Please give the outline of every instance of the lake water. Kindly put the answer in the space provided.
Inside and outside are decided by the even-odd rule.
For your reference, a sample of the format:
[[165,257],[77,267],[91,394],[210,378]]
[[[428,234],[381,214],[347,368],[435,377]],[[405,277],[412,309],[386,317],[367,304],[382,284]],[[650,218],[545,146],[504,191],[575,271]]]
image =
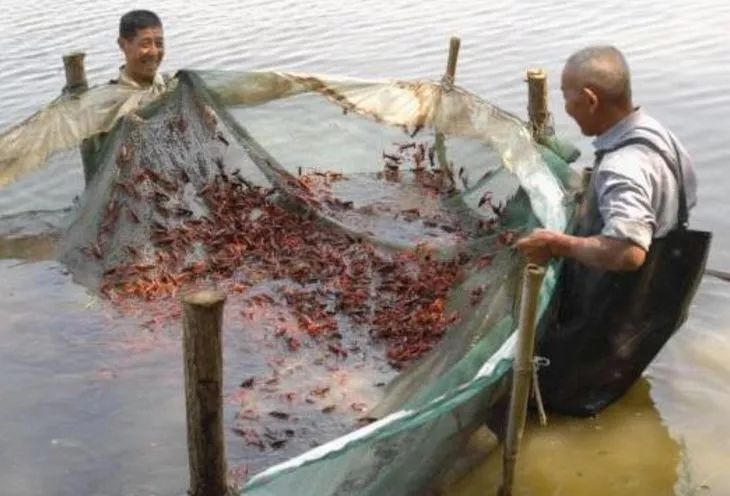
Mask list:
[[[699,179],[699,204],[692,214],[692,225],[715,232],[709,267],[730,272],[730,214],[725,197],[730,183],[723,175],[730,160],[730,3],[723,1],[562,2],[533,1],[372,1],[353,4],[331,1],[294,2],[290,0],[189,2],[162,0],[153,6],[165,22],[167,54],[163,69],[277,69],[376,78],[439,78],[444,70],[450,35],[463,39],[456,79],[461,86],[518,115],[526,115],[525,69],[543,67],[551,76],[550,96],[558,133],[580,145],[588,162],[591,144],[563,112],[558,81],[563,60],[573,51],[592,43],[613,43],[623,50],[632,66],[635,101],[674,130],[694,157]],[[0,399],[0,493],[7,496],[104,494],[109,495],[183,494],[187,481],[180,344],[176,337],[150,334],[93,310],[98,304],[53,261],[45,260],[50,241],[41,236],[25,242],[19,234],[42,234],[60,213],[0,221]],[[693,305],[690,318],[627,397],[594,420],[552,418],[549,427],[528,426],[515,494],[527,495],[730,494],[730,453],[726,444],[730,434],[730,283],[706,276]],[[0,130],[20,121],[56,96],[65,82],[60,55],[73,50],[85,50],[88,78],[96,84],[115,76],[121,58],[115,43],[118,17],[141,3],[115,0],[96,4],[75,0],[56,2],[1,0]],[[68,207],[84,186],[80,167],[66,165],[42,171],[0,192],[0,217],[29,211],[55,211]],[[500,457],[493,457],[446,491],[453,496],[494,494]],[[235,441],[228,442],[232,466],[238,462]]]

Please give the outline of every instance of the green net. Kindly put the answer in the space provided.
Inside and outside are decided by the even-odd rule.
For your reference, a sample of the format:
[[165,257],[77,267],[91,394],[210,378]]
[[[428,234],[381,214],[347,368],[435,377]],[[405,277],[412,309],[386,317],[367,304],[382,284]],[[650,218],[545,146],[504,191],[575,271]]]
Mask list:
[[[104,132],[103,146],[89,160],[96,170],[60,246],[60,256],[79,281],[99,292],[118,307],[162,326],[179,317],[178,292],[201,286],[216,286],[228,292],[226,325],[246,327],[246,341],[260,347],[250,364],[236,365],[249,377],[240,384],[246,400],[231,423],[250,450],[251,477],[242,491],[250,495],[420,494],[446,471],[504,389],[513,354],[516,305],[522,262],[509,246],[516,235],[539,225],[564,231],[571,212],[573,175],[561,157],[536,144],[522,121],[458,87],[447,89],[435,82],[364,81],[279,73],[193,72],[180,72],[162,96],[111,86],[93,89],[75,98],[63,98],[0,137],[0,185],[42,165],[52,153]],[[550,267],[541,292],[541,310],[552,293],[558,267]],[[318,432],[324,443],[314,447],[300,431]]]

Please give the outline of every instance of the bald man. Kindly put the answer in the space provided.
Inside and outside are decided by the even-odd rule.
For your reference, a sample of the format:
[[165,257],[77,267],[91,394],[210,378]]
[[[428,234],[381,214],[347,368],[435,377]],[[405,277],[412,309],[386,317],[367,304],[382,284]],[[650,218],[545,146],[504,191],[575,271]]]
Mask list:
[[[680,308],[693,297],[695,287],[691,281],[665,280],[687,258],[673,243],[683,236],[677,228],[688,221],[688,211],[696,202],[696,180],[690,157],[674,135],[655,119],[633,104],[629,68],[622,54],[612,46],[593,46],[576,52],[566,61],[561,82],[566,112],[575,120],[584,135],[595,137],[596,158],[592,178],[579,209],[572,234],[540,229],[519,240],[515,246],[531,261],[542,264],[555,257],[565,258],[559,284],[550,307],[541,323],[544,330],[538,352],[551,360],[552,364],[541,372],[541,382],[548,405],[560,412],[579,415],[595,414],[621,395],[633,383],[686,316]],[[673,301],[673,292],[689,299]],[[656,290],[667,285],[669,294]]]
[[[633,271],[642,267],[653,238],[663,237],[678,224],[678,182],[659,154],[641,145],[619,149],[603,156],[599,167],[595,167],[591,193],[596,196],[598,209],[593,214],[601,216],[593,219],[594,229],[579,236],[538,229],[515,244],[530,260],[542,264],[554,257],[567,257],[594,268],[616,271]],[[692,208],[696,202],[696,179],[690,158],[678,140],[660,123],[633,104],[629,68],[622,54],[612,46],[595,46],[578,51],[567,60],[562,74],[561,87],[565,102],[565,110],[576,122],[585,136],[596,136],[593,144],[599,155],[631,136],[645,136],[671,157],[675,157],[674,144],[680,155],[688,208]]]

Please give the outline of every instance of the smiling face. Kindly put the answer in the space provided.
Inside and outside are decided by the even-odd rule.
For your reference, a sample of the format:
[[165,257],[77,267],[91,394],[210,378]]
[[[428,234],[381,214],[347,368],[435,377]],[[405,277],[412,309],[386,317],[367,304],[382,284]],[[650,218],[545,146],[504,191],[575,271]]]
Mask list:
[[119,37],[119,45],[125,56],[126,62],[126,74],[140,84],[151,84],[164,57],[164,41],[163,30],[161,26],[156,26],[147,28],[137,29],[135,35],[130,39],[123,37]]

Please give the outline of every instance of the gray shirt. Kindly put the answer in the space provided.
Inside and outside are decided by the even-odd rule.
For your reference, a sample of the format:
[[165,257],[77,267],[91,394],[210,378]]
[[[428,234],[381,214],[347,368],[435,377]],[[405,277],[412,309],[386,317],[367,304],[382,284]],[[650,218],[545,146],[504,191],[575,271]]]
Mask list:
[[[652,238],[660,238],[676,227],[678,220],[679,190],[677,182],[672,172],[659,154],[642,145],[632,145],[605,155],[593,177],[593,183],[604,225],[601,235],[613,238],[628,240],[648,251]],[[696,178],[691,160],[684,148],[672,134],[657,121],[639,108],[634,112],[595,139],[593,145],[598,150],[611,148],[630,137],[641,136],[653,141],[676,164],[676,154],[671,144],[670,137],[676,142],[680,153],[688,209],[696,204]],[[636,130],[637,126],[649,128],[660,133],[662,138],[648,131]]]

